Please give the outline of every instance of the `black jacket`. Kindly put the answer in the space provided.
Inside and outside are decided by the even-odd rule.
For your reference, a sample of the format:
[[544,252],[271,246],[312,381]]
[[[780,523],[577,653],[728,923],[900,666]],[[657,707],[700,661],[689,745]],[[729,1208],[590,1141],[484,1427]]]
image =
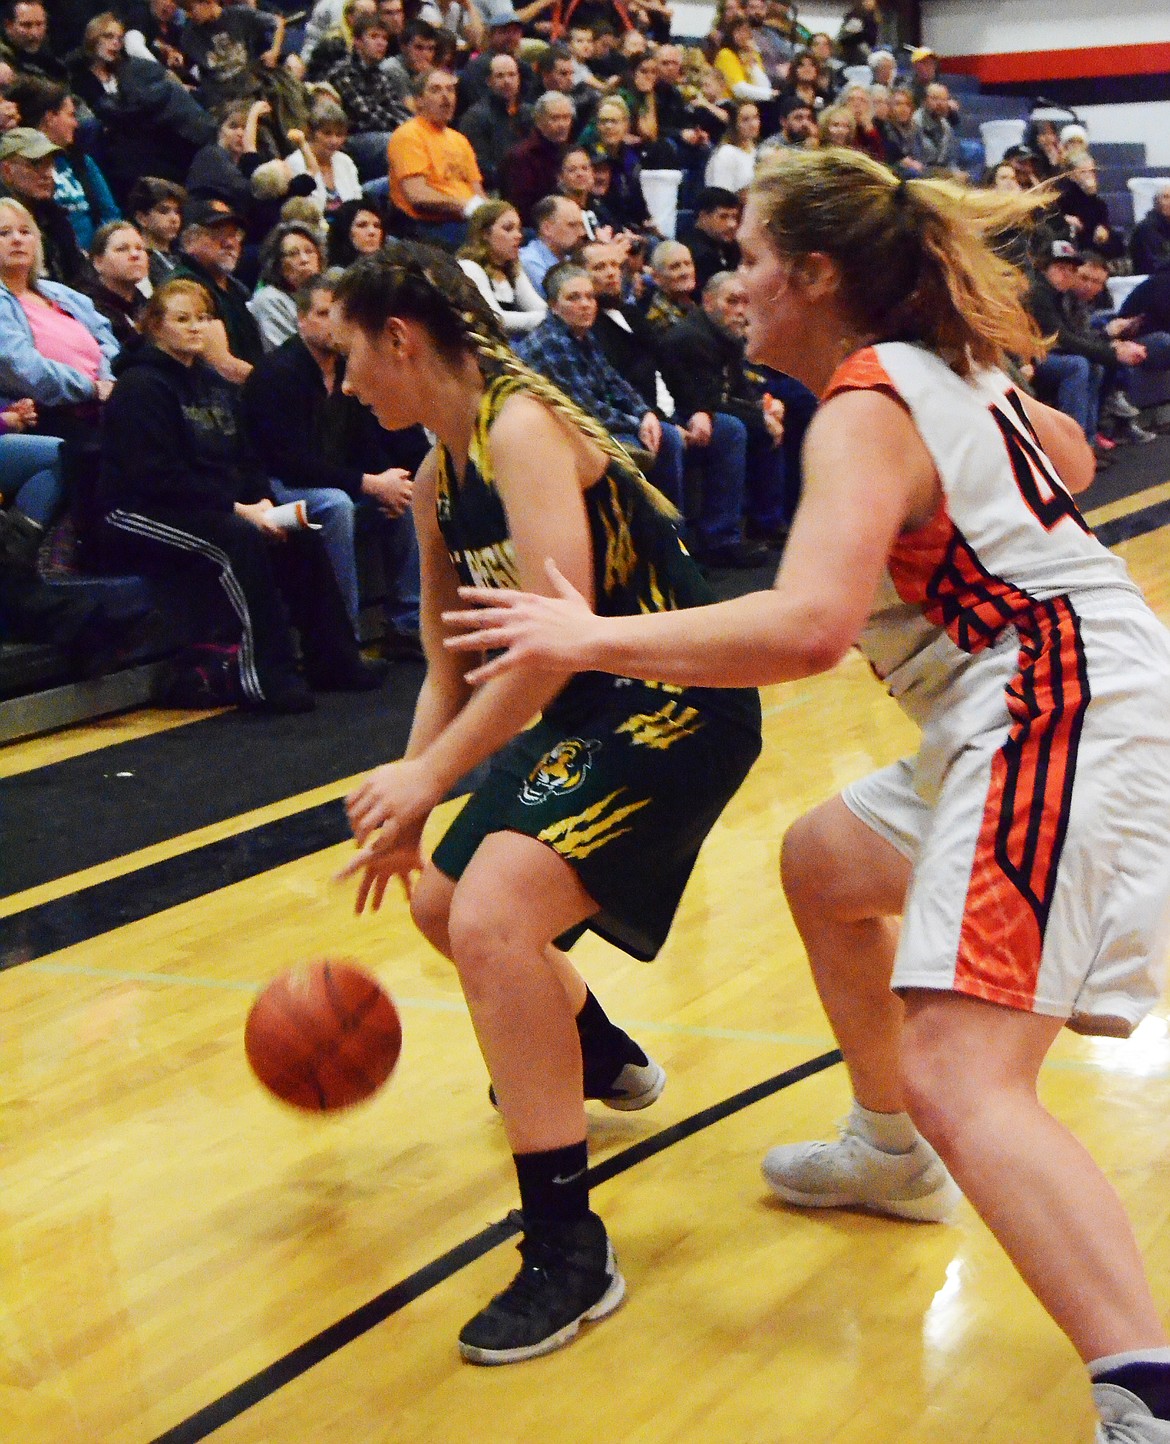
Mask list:
[[1127,296],[1120,309],[1120,317],[1127,318],[1138,316],[1144,319],[1139,335],[1170,331],[1170,261],[1163,268],[1150,275]]
[[743,343],[720,329],[704,310],[698,309],[684,321],[670,329],[660,341],[662,370],[665,382],[676,404],[676,417],[681,425],[697,412],[729,414],[744,422],[750,433],[765,433],[760,392],[750,379],[745,368]]
[[1078,325],[1065,294],[1060,292],[1042,275],[1036,275],[1027,296],[1027,306],[1045,336],[1056,334],[1055,352],[1082,355],[1095,364],[1106,366],[1115,365],[1116,357],[1111,344],[1107,337],[1089,327]]
[[737,242],[723,243],[715,240],[703,231],[696,228],[683,239],[691,253],[696,273],[696,298],[701,297],[703,289],[712,276],[720,272],[737,270],[740,260],[740,250]]
[[1155,207],[1135,227],[1130,240],[1130,252],[1136,274],[1151,274],[1170,262],[1170,218],[1165,217]]
[[368,408],[341,391],[345,363],[339,359],[334,392],[328,392],[319,366],[299,336],[294,336],[265,356],[244,384],[242,402],[244,424],[250,449],[266,476],[276,478],[292,489],[327,487],[343,490],[356,499],[361,494],[362,476],[397,465],[414,472],[428,449],[421,427],[393,433],[384,431]]
[[[592,333],[609,362],[642,396],[650,409],[658,409],[656,374],[661,368],[658,355],[660,336],[636,308],[601,301]],[[629,329],[624,328],[610,313],[616,309],[628,323]]]
[[265,496],[264,482],[247,455],[239,417],[238,391],[198,359],[189,368],[148,343],[118,358],[116,384],[103,412],[101,473],[98,498],[104,511],[150,505],[229,512],[236,501],[254,502]]
[[500,186],[505,155],[528,135],[531,124],[531,107],[521,104],[515,114],[510,113],[500,98],[491,92],[467,110],[456,127],[470,142],[475,152],[486,191],[494,191]]
[[80,289],[88,270],[88,263],[78,244],[67,211],[54,200],[34,200],[20,196],[0,183],[0,196],[18,200],[32,215],[40,231],[43,246],[46,277],[53,281]]

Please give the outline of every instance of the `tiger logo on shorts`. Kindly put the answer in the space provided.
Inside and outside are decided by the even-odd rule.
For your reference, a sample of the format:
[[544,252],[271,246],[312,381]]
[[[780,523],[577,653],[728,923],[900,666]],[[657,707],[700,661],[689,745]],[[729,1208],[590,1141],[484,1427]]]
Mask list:
[[521,802],[531,805],[537,804],[552,796],[570,793],[582,785],[591,767],[593,754],[600,750],[601,742],[591,739],[570,738],[560,742],[541,759],[526,780],[519,794]]

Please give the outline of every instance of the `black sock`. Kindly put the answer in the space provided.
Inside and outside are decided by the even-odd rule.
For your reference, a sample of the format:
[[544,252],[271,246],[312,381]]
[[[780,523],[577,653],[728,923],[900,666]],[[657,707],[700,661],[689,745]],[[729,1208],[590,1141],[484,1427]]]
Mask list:
[[586,1141],[578,1143],[557,1149],[513,1155],[519,1186],[522,1212],[526,1220],[533,1219],[571,1223],[589,1213],[589,1190],[587,1180],[588,1159]]
[[610,1020],[592,992],[587,990],[586,1001],[575,1019],[586,1067],[613,1064],[611,1077],[616,1075],[628,1062],[643,1067],[649,1062],[647,1055],[630,1036]]
[[1092,1376],[1092,1382],[1096,1384],[1103,1383],[1118,1386],[1137,1396],[1150,1410],[1154,1417],[1160,1420],[1170,1420],[1170,1364],[1155,1362],[1134,1362]]

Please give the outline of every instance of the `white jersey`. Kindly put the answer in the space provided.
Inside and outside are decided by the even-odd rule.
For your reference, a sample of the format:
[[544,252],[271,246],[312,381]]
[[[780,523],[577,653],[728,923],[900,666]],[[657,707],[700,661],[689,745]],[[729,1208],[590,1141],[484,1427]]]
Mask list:
[[928,525],[898,538],[859,646],[892,695],[919,724],[924,726],[975,657],[1015,628],[1022,643],[1037,629],[1047,635],[1059,628],[1064,646],[1072,646],[1071,617],[1145,604],[1122,562],[1093,537],[1040,444],[1016,390],[1004,374],[991,370],[963,380],[934,354],[910,343],[886,343],[854,353],[835,374],[825,396],[856,389],[886,391],[904,403],[936,466],[942,489],[940,506]]
[[893,979],[895,988],[950,989],[1002,1005],[1068,1018],[1082,1030],[1127,1033],[1160,996],[1170,917],[1170,641],[1121,562],[1092,536],[1041,446],[1017,392],[998,371],[960,379],[935,355],[907,343],[890,343],[860,351],[841,366],[826,393],[872,388],[895,396],[906,406],[941,478],[941,502],[929,523],[898,538],[860,644],[874,669],[924,732],[919,754],[846,788],[844,803],[914,863]]

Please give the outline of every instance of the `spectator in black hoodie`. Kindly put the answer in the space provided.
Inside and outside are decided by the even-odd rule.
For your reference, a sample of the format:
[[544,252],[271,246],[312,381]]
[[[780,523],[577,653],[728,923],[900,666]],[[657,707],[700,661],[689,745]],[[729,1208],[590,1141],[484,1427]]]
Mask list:
[[296,665],[286,603],[300,629],[309,682],[318,689],[364,690],[377,685],[378,676],[363,666],[326,554],[313,532],[286,533],[272,519],[273,504],[247,458],[237,414],[238,392],[200,358],[213,315],[203,286],[177,279],[155,291],[141,322],[147,343],[127,355],[104,416],[100,496],[105,514],[103,541],[108,564],[170,577],[184,567],[210,600],[217,584],[232,607],[239,636],[238,666],[241,697],[247,704],[281,712],[311,711],[314,700]]
[[359,585],[354,536],[359,528],[370,534],[379,552],[385,588],[386,650],[396,656],[418,650],[418,558],[410,512],[413,474],[430,448],[421,427],[392,433],[384,432],[370,410],[343,392],[345,361],[337,346],[331,312],[338,271],[311,279],[296,293],[297,334],[266,355],[250,376],[243,390],[243,415],[251,450],[269,478],[277,502],[302,501],[320,532],[356,633],[359,607]]

